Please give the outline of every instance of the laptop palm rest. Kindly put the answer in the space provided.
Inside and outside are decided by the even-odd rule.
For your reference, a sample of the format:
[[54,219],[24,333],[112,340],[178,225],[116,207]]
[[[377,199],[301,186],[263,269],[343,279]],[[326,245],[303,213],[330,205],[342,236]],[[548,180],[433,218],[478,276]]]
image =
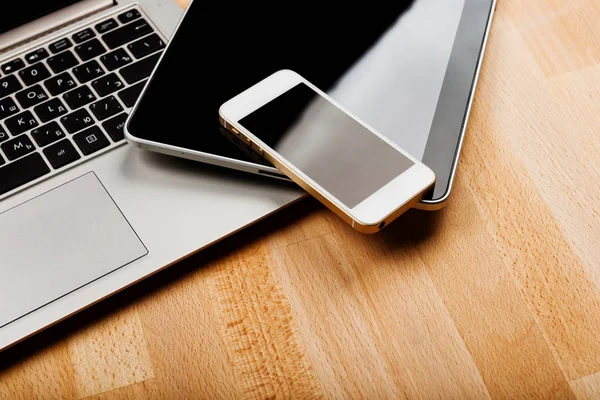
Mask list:
[[149,253],[95,174],[89,173],[0,214],[0,327],[9,323]]

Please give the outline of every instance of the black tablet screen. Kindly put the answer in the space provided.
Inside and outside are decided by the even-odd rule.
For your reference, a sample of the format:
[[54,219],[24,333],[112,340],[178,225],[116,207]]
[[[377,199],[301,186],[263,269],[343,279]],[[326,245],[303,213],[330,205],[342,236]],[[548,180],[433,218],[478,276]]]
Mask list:
[[82,0],[29,0],[27,1],[11,1],[10,4],[3,4],[4,10],[0,14],[0,33],[3,33],[18,26],[36,19]]
[[[428,143],[438,109],[438,104],[452,66],[452,55],[465,13],[476,3],[485,13],[485,18],[477,14],[470,17],[479,20],[479,25],[485,28],[491,0],[406,0],[394,2],[379,2],[356,6],[350,3],[339,6],[328,4],[321,7],[303,3],[279,3],[275,7],[261,3],[194,2],[188,12],[136,113],[128,128],[133,135],[145,139],[224,156],[251,160],[222,136],[218,129],[218,109],[220,105],[242,91],[280,69],[292,69],[326,92],[360,118],[419,159],[427,159]],[[465,93],[450,99],[452,103],[463,102],[463,110],[453,117],[457,121],[442,124],[450,143],[444,147],[450,161],[434,169],[440,180],[448,176],[480,50],[484,28],[481,33],[471,32],[467,45],[471,48],[471,60],[463,53],[458,68],[462,76],[453,76],[450,80],[456,86],[464,87]],[[464,69],[460,63],[468,63],[470,67]]]

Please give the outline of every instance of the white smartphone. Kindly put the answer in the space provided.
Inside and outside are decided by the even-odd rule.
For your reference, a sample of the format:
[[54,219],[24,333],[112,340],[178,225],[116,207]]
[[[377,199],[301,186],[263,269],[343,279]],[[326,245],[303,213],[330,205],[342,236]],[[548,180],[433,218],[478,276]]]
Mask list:
[[419,201],[435,182],[435,175],[433,171],[343,108],[322,91],[292,70],[280,70],[223,104],[219,111],[221,124],[244,141],[295,182],[323,203],[356,230],[365,233],[377,232]]

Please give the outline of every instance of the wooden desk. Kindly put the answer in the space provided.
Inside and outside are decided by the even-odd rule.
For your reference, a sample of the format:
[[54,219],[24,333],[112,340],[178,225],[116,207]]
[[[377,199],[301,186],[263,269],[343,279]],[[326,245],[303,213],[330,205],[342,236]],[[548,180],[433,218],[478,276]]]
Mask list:
[[357,234],[313,200],[307,200],[65,322],[0,355],[0,398],[217,398],[316,397],[341,398],[600,398],[600,189],[600,3],[596,0],[500,0],[451,203],[443,212],[410,212],[377,237]]

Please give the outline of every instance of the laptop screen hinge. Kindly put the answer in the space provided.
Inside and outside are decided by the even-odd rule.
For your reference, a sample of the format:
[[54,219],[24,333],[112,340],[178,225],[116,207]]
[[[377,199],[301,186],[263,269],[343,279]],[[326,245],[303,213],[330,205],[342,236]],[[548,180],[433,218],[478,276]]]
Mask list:
[[114,5],[113,0],[83,0],[74,4],[25,24],[0,35],[0,52],[10,49],[49,33],[90,15],[110,7]]

